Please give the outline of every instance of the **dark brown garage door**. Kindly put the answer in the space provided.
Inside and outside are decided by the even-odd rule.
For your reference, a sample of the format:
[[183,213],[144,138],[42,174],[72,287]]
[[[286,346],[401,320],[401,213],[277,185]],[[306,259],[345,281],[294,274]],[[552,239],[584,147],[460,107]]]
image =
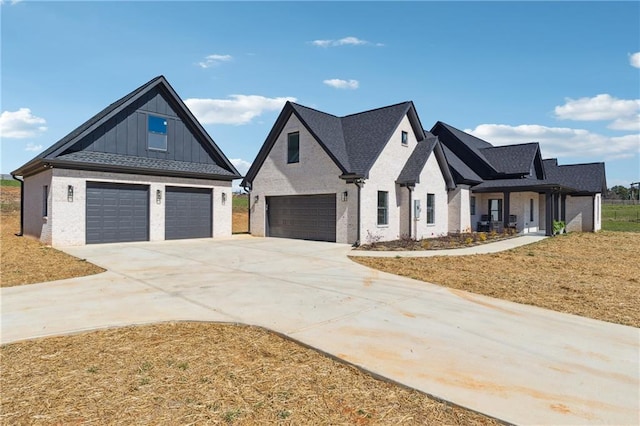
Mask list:
[[145,241],[149,240],[149,187],[144,185],[133,185],[91,182],[87,182],[86,193],[86,244],[120,242]]
[[165,239],[206,238],[212,236],[212,193],[211,189],[203,188],[179,187],[166,187],[165,214]]
[[317,195],[281,196],[267,197],[267,236],[309,240],[336,242],[336,194],[331,194]]

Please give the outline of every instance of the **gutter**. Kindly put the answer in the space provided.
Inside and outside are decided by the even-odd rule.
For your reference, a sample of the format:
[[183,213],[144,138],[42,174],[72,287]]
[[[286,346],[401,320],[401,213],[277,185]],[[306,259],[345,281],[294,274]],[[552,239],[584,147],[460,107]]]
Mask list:
[[11,176],[16,180],[20,182],[20,229],[19,233],[15,234],[17,236],[23,236],[24,234],[24,180],[20,178],[12,173]]

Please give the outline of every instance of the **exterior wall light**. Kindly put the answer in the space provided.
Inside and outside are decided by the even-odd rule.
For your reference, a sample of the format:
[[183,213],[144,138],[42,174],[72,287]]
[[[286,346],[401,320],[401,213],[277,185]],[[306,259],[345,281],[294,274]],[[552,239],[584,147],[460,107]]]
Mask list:
[[157,191],[156,189],[156,202],[157,204],[161,204],[162,196],[162,192],[159,188]]
[[348,200],[348,191],[344,191],[341,195],[341,199],[344,203],[345,202]]
[[225,205],[227,200],[227,193],[223,192],[222,191],[221,198],[222,205]]
[[67,190],[67,201],[69,202],[73,202],[74,192],[74,188],[72,185],[68,185]]
[[259,195],[256,195],[254,198],[254,202],[257,203],[259,200]]

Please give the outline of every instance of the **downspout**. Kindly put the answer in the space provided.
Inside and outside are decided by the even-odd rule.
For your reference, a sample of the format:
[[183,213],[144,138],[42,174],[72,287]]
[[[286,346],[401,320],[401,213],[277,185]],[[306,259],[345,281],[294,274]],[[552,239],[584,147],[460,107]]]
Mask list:
[[251,189],[250,185],[246,185],[248,186],[243,186],[243,188],[247,193],[248,214],[248,233],[251,234]]
[[412,219],[412,193],[413,189],[410,185],[406,185],[409,192],[409,201],[408,205],[409,215],[409,224],[408,222],[409,228],[409,232],[408,234],[411,239],[412,237],[413,226]]
[[17,236],[23,236],[24,234],[24,180],[19,178],[18,176],[12,174],[12,177],[16,180],[20,182],[20,230],[18,234],[14,234]]

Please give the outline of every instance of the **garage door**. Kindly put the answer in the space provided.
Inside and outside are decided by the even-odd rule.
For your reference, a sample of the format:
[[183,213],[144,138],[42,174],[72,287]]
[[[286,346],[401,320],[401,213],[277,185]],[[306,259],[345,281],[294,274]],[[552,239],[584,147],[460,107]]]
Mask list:
[[149,187],[144,185],[134,185],[88,182],[86,192],[86,244],[118,242],[149,241]]
[[336,242],[336,194],[331,194],[319,195],[283,196],[267,197],[267,206],[268,236],[310,240]]
[[166,187],[165,234],[165,239],[203,238],[212,236],[212,189],[200,188],[172,187]]

